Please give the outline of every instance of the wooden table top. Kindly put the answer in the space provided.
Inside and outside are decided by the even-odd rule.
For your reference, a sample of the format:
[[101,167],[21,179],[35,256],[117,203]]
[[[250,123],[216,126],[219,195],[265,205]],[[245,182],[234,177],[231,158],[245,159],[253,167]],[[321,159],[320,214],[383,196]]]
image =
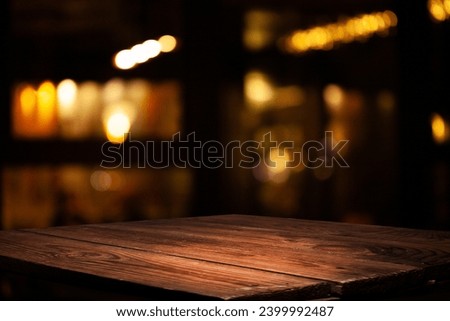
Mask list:
[[373,294],[378,295],[422,286],[440,280],[450,280],[450,232],[416,230],[400,228],[257,216],[233,215],[213,216],[46,228],[0,232],[0,269],[34,276],[88,284],[99,284],[111,291],[121,291],[126,288],[139,290],[143,296],[151,299],[168,298],[205,299],[289,299],[300,300],[332,297],[355,298]]

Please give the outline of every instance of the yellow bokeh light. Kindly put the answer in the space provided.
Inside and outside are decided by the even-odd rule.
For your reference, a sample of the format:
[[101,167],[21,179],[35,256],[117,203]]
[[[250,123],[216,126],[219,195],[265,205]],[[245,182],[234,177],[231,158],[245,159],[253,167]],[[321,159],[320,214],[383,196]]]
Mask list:
[[273,99],[274,95],[274,90],[272,85],[269,79],[266,75],[261,72],[257,71],[253,71],[246,74],[244,81],[244,89],[245,95],[249,102],[254,105],[261,106],[265,105]]
[[327,106],[332,111],[336,112],[340,110],[344,101],[345,95],[343,89],[339,86],[335,84],[331,84],[327,86],[326,86],[323,92],[323,97],[325,102]]
[[126,89],[125,82],[122,78],[114,78],[107,81],[103,87],[102,92],[103,93],[101,93],[104,104],[107,105],[114,103],[121,100],[124,97]]
[[56,106],[56,91],[55,87],[52,82],[48,81],[44,81],[39,87],[37,93],[38,118],[38,122],[42,125],[46,125],[50,123],[54,117],[55,110]]
[[35,89],[32,86],[28,85],[21,90],[19,99],[20,101],[21,112],[24,117],[28,118],[32,117],[33,114],[36,106],[37,100],[36,93]]
[[288,164],[291,160],[291,156],[287,150],[282,150],[277,148],[275,149],[271,149],[267,166],[267,169],[273,174],[278,174],[286,170]]
[[448,132],[448,126],[443,118],[438,114],[433,114],[431,120],[432,133],[434,141],[437,143],[442,143],[449,139],[448,138],[449,133]]
[[444,21],[450,17],[450,0],[429,0],[428,3],[428,9],[431,16],[435,21],[440,22]]
[[177,42],[176,38],[170,35],[164,35],[159,38],[158,41],[160,45],[160,51],[165,53],[173,51],[176,47],[177,46]]
[[97,191],[104,192],[110,190],[112,185],[112,176],[107,171],[97,170],[92,173],[90,178],[91,186]]
[[133,59],[136,63],[143,63],[147,61],[150,57],[146,48],[143,44],[137,44],[131,48],[131,52]]
[[444,8],[447,14],[448,17],[450,14],[450,0],[445,0],[444,3]]
[[74,114],[74,108],[78,89],[77,85],[73,80],[69,79],[65,79],[59,83],[56,90],[57,92],[58,107],[59,117],[64,119],[71,118]]
[[320,26],[313,27],[309,29],[295,31],[289,36],[285,42],[285,51],[300,53],[312,50],[329,50],[334,48],[336,44],[343,43],[347,43],[359,40],[363,40],[377,33],[385,33],[391,28],[397,26],[397,17],[394,12],[388,11],[366,14],[350,18],[344,19],[340,21]]
[[246,48],[251,51],[258,51],[268,47],[272,45],[275,37],[275,31],[277,27],[279,16],[273,12],[268,10],[262,10],[258,9],[256,10],[251,10],[245,13],[244,20],[243,43]]
[[158,41],[154,40],[146,40],[142,45],[145,50],[148,59],[153,58],[159,55],[161,51],[161,45]]
[[398,21],[397,17],[393,11],[388,10],[384,12],[383,13],[383,17],[385,21],[387,26],[392,27],[398,26],[397,25]]
[[136,60],[135,62],[134,56],[131,50],[127,49],[119,51],[115,56],[114,59],[114,65],[118,68],[124,70],[130,69],[134,67],[136,64]]
[[129,117],[125,114],[121,112],[118,112],[113,114],[106,119],[105,125],[106,135],[109,141],[116,143],[122,143],[130,129],[131,124],[130,123]]

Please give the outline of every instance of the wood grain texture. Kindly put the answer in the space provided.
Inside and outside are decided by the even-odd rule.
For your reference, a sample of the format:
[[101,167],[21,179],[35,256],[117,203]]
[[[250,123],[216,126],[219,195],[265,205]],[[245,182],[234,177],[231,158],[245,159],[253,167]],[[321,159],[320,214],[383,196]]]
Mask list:
[[[28,270],[48,268],[51,273],[72,272],[114,280],[120,280],[141,285],[173,291],[198,294],[205,297],[220,299],[239,299],[264,297],[273,295],[283,297],[284,293],[298,297],[321,297],[329,293],[329,286],[323,282],[284,274],[279,274],[234,266],[147,251],[82,241],[60,237],[54,237],[27,232],[1,232],[0,237],[0,266],[8,270],[16,271],[26,267]],[[71,277],[71,273],[67,273],[67,277]],[[30,264],[35,266],[30,268]]]
[[431,279],[450,279],[450,232],[427,231],[387,227],[240,215],[219,216],[88,225],[28,230],[12,232],[0,232],[0,268],[9,258],[20,268],[20,262],[61,271],[73,271],[87,275],[128,282],[145,286],[224,299],[257,298],[312,298],[332,296],[354,297],[398,291],[421,286]]

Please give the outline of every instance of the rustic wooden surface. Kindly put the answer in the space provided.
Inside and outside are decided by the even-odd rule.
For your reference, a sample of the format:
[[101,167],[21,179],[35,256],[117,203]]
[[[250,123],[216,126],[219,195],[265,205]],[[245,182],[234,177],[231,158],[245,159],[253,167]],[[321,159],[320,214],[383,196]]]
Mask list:
[[172,292],[178,298],[214,299],[314,299],[331,297],[354,298],[376,297],[383,298],[395,292],[407,291],[437,282],[450,280],[450,232],[416,230],[399,228],[241,215],[216,216],[75,226],[0,232],[0,268],[6,271],[88,285],[92,283],[107,284],[110,291],[122,291],[128,287],[139,286],[143,298],[157,299],[162,292],[169,298]]

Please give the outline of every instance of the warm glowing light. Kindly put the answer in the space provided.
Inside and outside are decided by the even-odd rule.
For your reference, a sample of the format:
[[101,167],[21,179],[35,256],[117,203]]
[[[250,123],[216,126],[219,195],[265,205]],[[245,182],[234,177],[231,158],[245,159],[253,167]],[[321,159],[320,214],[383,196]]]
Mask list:
[[255,105],[259,106],[263,106],[272,100],[274,96],[274,90],[272,85],[268,77],[264,74],[258,71],[253,71],[246,74],[244,81],[244,89],[245,95],[249,102]]
[[33,114],[35,109],[37,100],[36,96],[36,92],[32,86],[28,85],[21,90],[20,95],[20,104],[22,115],[27,118],[31,118]]
[[65,79],[59,83],[56,90],[57,92],[58,107],[59,117],[65,119],[72,118],[74,114],[75,109],[74,109],[77,93],[77,89],[78,91],[77,85],[73,80],[69,79]]
[[448,124],[446,124],[445,120],[438,114],[433,114],[432,117],[431,121],[432,133],[434,140],[437,143],[443,143],[448,140],[449,136],[449,131]]
[[116,113],[111,115],[106,121],[105,127],[108,140],[114,143],[122,143],[130,129],[131,124],[128,116],[121,112]]
[[106,171],[98,170],[92,173],[90,179],[91,184],[94,189],[101,192],[107,191],[111,189],[112,183],[112,178],[110,174]]
[[273,44],[275,36],[274,32],[278,23],[279,17],[274,12],[266,10],[251,10],[245,14],[245,23],[243,35],[243,44],[248,50],[255,51],[261,50],[268,47]]
[[177,42],[176,38],[170,35],[164,35],[159,38],[158,41],[160,45],[160,51],[165,53],[173,51],[176,47],[177,46]]
[[435,21],[440,22],[444,21],[450,17],[450,0],[429,0],[428,3],[428,9],[431,16]]
[[447,14],[447,16],[450,16],[450,0],[445,0],[444,3],[444,8]]
[[391,11],[383,11],[370,14],[366,14],[342,20],[338,22],[310,28],[310,29],[294,31],[291,35],[286,38],[284,49],[293,53],[300,53],[312,50],[328,50],[332,49],[338,44],[351,42],[366,39],[377,33],[382,33],[387,31],[397,25],[397,16]]
[[100,97],[100,86],[98,83],[91,81],[87,81],[82,83],[81,83],[78,90],[77,99],[77,106],[84,110],[92,110],[92,112],[97,109],[98,109],[101,104]]
[[102,92],[102,97],[105,105],[106,105],[117,102],[123,98],[125,94],[125,82],[123,79],[119,78],[114,78],[110,80],[104,85]]
[[147,61],[150,57],[148,53],[148,52],[143,44],[137,44],[131,48],[131,52],[133,59],[136,63],[143,63]]
[[142,107],[147,105],[151,90],[151,84],[147,80],[139,79],[131,80],[126,84],[125,95],[127,100],[131,101],[134,105]]
[[278,174],[286,170],[288,164],[291,160],[290,154],[289,154],[287,150],[273,149],[270,151],[269,160],[267,165],[268,171],[274,174]]
[[177,45],[177,41],[175,37],[169,35],[165,35],[156,40],[151,39],[139,44],[132,46],[131,49],[125,49],[118,52],[114,57],[114,64],[116,68],[124,70],[130,69],[134,67],[139,64],[147,62],[148,60],[157,56],[162,52],[169,52],[174,50]]
[[161,45],[158,41],[154,40],[147,40],[141,45],[145,48],[148,58],[153,58],[159,55],[161,51]]
[[114,59],[114,63],[116,67],[120,69],[125,70],[133,68],[136,64],[132,51],[128,49],[127,49],[119,51],[115,56]]
[[326,104],[331,110],[332,111],[336,112],[340,110],[342,106],[345,96],[345,94],[342,88],[337,85],[333,84],[329,84],[331,85],[326,86],[323,92],[323,97]]
[[37,93],[38,118],[38,122],[42,125],[46,125],[50,123],[54,117],[55,110],[56,104],[56,91],[55,87],[52,82],[48,81],[44,81],[39,87]]
[[276,101],[278,109],[279,108],[293,107],[302,105],[305,101],[305,90],[298,86],[292,85],[293,86],[280,87],[276,88],[275,93]]

